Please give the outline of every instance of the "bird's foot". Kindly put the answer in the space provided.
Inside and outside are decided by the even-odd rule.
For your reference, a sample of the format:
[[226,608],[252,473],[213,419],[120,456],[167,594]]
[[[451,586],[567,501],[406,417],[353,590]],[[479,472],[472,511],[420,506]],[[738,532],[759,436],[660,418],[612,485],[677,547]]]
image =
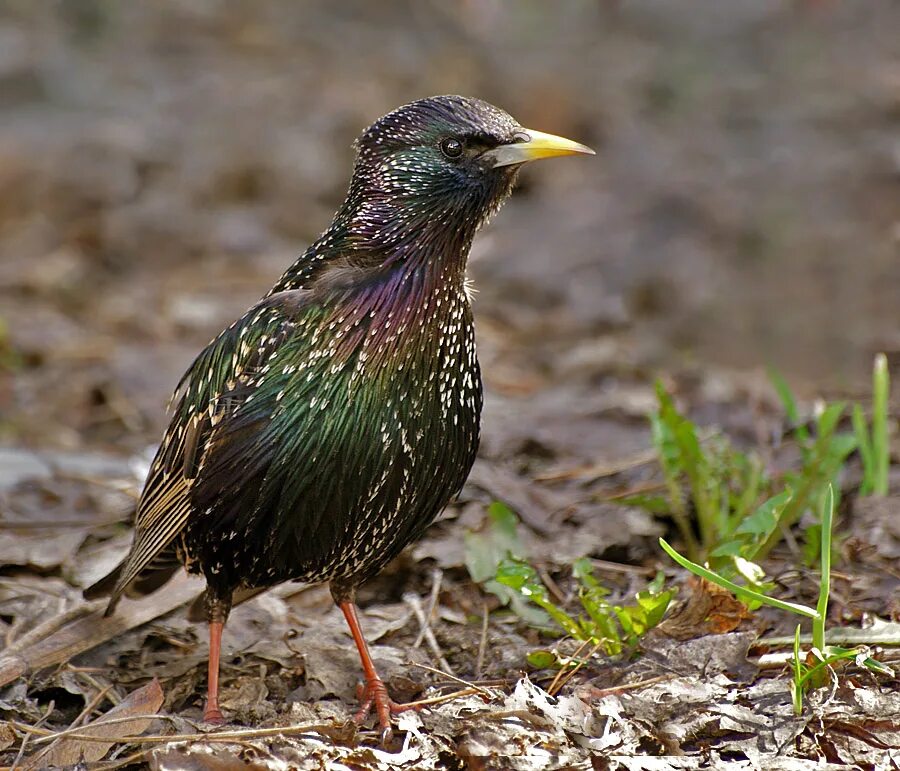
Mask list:
[[417,710],[421,708],[419,704],[398,704],[391,699],[384,683],[380,678],[367,679],[365,684],[360,683],[357,689],[357,696],[362,705],[359,710],[354,716],[354,722],[360,724],[365,720],[374,707],[381,729],[381,740],[383,745],[387,746],[392,741],[393,735],[391,723],[391,716],[410,710]]

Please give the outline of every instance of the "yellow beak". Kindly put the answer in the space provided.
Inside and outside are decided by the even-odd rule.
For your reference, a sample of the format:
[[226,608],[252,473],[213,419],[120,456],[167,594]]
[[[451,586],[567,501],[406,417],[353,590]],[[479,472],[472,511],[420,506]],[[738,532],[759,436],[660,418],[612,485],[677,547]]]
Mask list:
[[562,137],[530,129],[523,129],[517,132],[517,140],[509,144],[501,145],[485,153],[484,157],[493,161],[493,167],[498,167],[523,163],[544,158],[576,154],[583,154],[594,155],[594,151],[587,146]]

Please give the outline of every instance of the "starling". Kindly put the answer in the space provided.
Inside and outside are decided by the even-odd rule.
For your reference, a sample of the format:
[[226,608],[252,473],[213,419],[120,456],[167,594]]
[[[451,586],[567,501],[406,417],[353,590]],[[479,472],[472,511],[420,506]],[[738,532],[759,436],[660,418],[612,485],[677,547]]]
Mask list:
[[443,95],[406,104],[374,122],[356,141],[357,156],[348,194],[327,229],[282,276],[266,296],[208,344],[185,373],[173,396],[173,417],[153,461],[137,507],[133,545],[118,569],[85,592],[88,597],[110,594],[109,614],[122,594],[142,594],[158,587],[180,566],[207,579],[205,605],[210,637],[206,722],[224,722],[217,697],[221,634],[235,596],[288,581],[328,582],[357,646],[365,678],[357,721],[374,707],[384,735],[389,736],[391,715],[406,708],[392,701],[375,669],[356,615],[355,591],[424,530],[464,484],[478,448],[482,389],[465,269],[474,233],[508,198],[522,163],[541,158],[594,151],[570,140],[521,127],[509,114],[481,100]]

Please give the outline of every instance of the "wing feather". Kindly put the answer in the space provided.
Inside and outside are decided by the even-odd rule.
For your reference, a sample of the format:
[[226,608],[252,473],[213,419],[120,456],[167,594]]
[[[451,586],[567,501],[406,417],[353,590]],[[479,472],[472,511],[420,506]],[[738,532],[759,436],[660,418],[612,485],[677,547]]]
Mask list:
[[[173,417],[152,464],[137,510],[132,548],[122,565],[111,597],[110,612],[124,590],[166,550],[184,529],[195,509],[192,491],[217,426],[223,429],[244,401],[249,401],[251,390],[246,387],[246,381],[296,329],[298,315],[308,303],[309,291],[291,290],[270,295],[251,309],[238,321],[213,340],[195,360],[180,382],[172,398],[175,407]],[[246,459],[233,456],[229,462],[243,464]]]

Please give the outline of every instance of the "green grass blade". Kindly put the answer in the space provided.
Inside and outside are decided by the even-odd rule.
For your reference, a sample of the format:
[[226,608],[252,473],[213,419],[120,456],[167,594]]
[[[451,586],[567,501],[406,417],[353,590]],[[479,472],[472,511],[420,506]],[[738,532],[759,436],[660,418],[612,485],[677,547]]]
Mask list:
[[788,420],[792,427],[796,437],[801,444],[808,440],[808,432],[805,426],[801,424],[800,415],[796,400],[787,382],[780,373],[769,367],[768,372],[769,378],[779,397]]
[[828,485],[825,494],[821,520],[821,537],[820,586],[817,607],[817,617],[813,619],[813,645],[821,651],[825,651],[825,623],[830,591],[831,554],[832,544],[832,527],[834,511],[834,490],[832,485]]
[[875,472],[874,476],[873,493],[879,496],[886,496],[888,491],[889,452],[888,439],[888,403],[890,386],[886,355],[881,353],[876,356],[873,371],[873,404],[872,427],[872,447]]
[[795,631],[793,647],[793,679],[791,685],[791,690],[793,703],[795,714],[801,715],[803,707],[803,676],[802,665],[800,659],[800,639],[801,625],[798,624]]
[[659,538],[659,542],[662,549],[677,563],[691,572],[733,593],[739,598],[754,601],[774,607],[815,620],[819,616],[817,611],[804,605],[783,601],[748,589],[732,582],[704,567],[687,559],[681,555],[663,539]]
[[863,467],[863,480],[860,487],[860,495],[871,495],[875,489],[876,473],[873,445],[869,433],[869,429],[862,406],[854,403],[851,415],[853,428]]

